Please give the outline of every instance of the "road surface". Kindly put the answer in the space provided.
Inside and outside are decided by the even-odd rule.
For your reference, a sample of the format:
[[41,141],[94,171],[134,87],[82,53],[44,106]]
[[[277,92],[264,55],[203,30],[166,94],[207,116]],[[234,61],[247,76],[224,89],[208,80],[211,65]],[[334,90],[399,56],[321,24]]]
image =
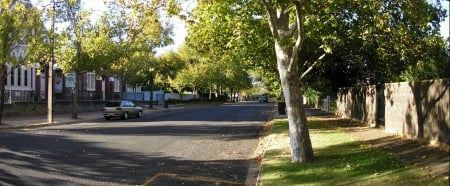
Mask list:
[[269,120],[273,114],[273,105],[269,104],[227,104],[216,106],[195,107],[151,114],[144,114],[144,118],[134,118],[127,120],[103,120],[101,114],[98,121],[25,130],[7,131],[0,131],[0,185],[245,185],[249,174],[249,168],[256,163],[252,158],[265,122]]

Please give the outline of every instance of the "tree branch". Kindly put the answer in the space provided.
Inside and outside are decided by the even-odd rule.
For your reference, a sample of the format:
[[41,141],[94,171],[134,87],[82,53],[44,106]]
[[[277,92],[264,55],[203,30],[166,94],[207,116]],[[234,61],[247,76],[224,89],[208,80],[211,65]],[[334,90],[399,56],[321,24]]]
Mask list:
[[289,26],[289,30],[286,32],[284,32],[280,33],[284,36],[282,37],[286,37],[290,38],[294,37],[295,34],[298,29],[297,22],[295,22]]
[[[288,37],[294,37],[295,32],[298,31],[298,23],[297,21],[295,22],[291,25],[290,26],[289,28]],[[297,12],[299,9],[297,8],[301,7],[300,8],[304,6],[304,4],[308,2],[310,0],[305,0],[301,1],[293,1],[292,3],[296,5]],[[297,17],[298,15],[296,11]],[[287,9],[286,11],[288,11]],[[301,30],[300,32],[302,32]]]
[[276,24],[276,18],[273,16],[276,16],[276,12],[271,3],[266,0],[260,0],[260,1],[264,6],[266,10],[269,21],[268,20],[270,27],[271,31],[275,38],[279,39],[280,37],[277,31],[278,29]]
[[303,0],[299,1],[295,1],[297,2],[299,6],[303,7],[304,5],[310,1],[311,0]]
[[294,1],[296,12],[296,24],[293,24],[297,26],[295,30],[297,30],[297,34],[295,37],[296,41],[294,46],[292,50],[292,55],[290,59],[288,70],[288,72],[291,72],[293,67],[293,64],[298,62],[298,53],[301,46],[303,42],[304,27],[302,9],[303,5],[302,3],[298,1]]
[[305,72],[303,72],[300,78],[301,79],[303,79],[316,65],[328,54],[326,53],[322,54]]

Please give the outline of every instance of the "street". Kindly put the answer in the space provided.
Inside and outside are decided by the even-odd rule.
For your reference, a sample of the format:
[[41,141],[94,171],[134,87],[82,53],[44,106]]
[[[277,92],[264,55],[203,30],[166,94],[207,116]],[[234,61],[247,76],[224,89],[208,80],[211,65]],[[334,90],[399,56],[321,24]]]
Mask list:
[[250,166],[255,165],[253,157],[264,123],[270,119],[273,114],[273,105],[269,104],[227,104],[216,106],[204,106],[157,113],[151,115],[144,113],[144,118],[132,118],[128,120],[117,120],[105,121],[101,116],[94,122],[12,131],[0,131],[0,185],[245,185]]

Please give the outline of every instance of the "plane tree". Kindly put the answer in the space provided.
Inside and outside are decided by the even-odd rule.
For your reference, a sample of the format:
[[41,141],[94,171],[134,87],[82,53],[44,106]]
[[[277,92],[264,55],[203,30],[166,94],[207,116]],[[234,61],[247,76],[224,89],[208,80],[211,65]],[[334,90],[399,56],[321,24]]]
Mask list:
[[159,86],[161,90],[171,91],[171,83],[170,85],[171,80],[175,79],[177,73],[181,70],[186,66],[186,62],[183,58],[179,53],[170,51],[165,53],[160,56],[157,57],[158,69],[159,73],[157,73],[156,81]]
[[235,100],[236,102],[237,94],[244,90],[248,89],[252,86],[249,72],[246,70],[245,66],[242,62],[241,58],[234,56],[230,56],[224,55],[220,60],[219,66],[222,68],[215,68],[220,70],[216,73],[223,75],[223,81],[219,82],[216,88],[221,96],[224,89],[229,93],[234,102]]
[[[117,78],[121,79],[122,85],[122,91],[125,91],[126,84],[135,85],[142,85],[148,87],[153,90],[158,72],[158,68],[157,59],[155,55],[155,48],[162,47],[172,43],[170,36],[172,29],[171,25],[166,23],[162,20],[163,12],[169,12],[176,11],[176,6],[171,1],[159,0],[161,1],[127,0],[122,1],[110,1],[109,6],[110,14],[112,18],[110,26],[116,25],[115,32],[117,34],[116,39],[123,49],[122,57],[118,58],[110,67],[109,73],[116,75]],[[151,101],[150,106],[152,105]]]
[[113,61],[117,54],[115,54],[117,48],[116,44],[112,39],[112,32],[106,24],[104,20],[100,20],[97,24],[92,24],[90,18],[90,12],[80,9],[80,4],[71,4],[68,1],[67,8],[67,19],[69,22],[68,26],[60,35],[60,37],[57,42],[56,59],[62,70],[67,74],[72,73],[75,77],[75,86],[73,90],[72,103],[72,118],[78,118],[78,101],[81,79],[84,74],[88,72],[100,72]]
[[273,1],[269,0],[252,1],[229,0],[227,1],[202,1],[198,3],[190,21],[188,43],[199,51],[213,52],[214,56],[224,56],[230,54],[236,54],[248,64],[253,64],[255,68],[264,74],[257,74],[268,79],[275,86],[277,78],[287,105],[291,142],[292,162],[299,163],[310,161],[314,158],[308,131],[307,123],[302,101],[302,90],[308,82],[317,81],[319,75],[323,76],[326,69],[341,69],[350,73],[341,73],[342,78],[330,77],[336,79],[344,79],[359,75],[363,77],[373,74],[380,81],[394,81],[408,65],[414,67],[419,60],[427,60],[423,54],[432,54],[427,48],[434,48],[442,51],[441,47],[429,47],[432,41],[437,41],[436,34],[443,12],[438,8],[432,6],[425,1],[367,1],[363,0],[353,1],[319,1],[299,0]]
[[195,64],[199,62],[200,58],[197,52],[191,48],[187,45],[183,44],[185,45],[180,46],[180,47],[176,53],[179,58],[181,63],[180,65],[180,69],[177,70],[172,72],[174,76],[170,76],[169,81],[169,85],[171,89],[171,91],[179,93],[181,97],[183,93],[185,91],[191,91],[195,92],[195,87],[192,80],[191,82],[189,79],[196,76],[194,66],[195,68]]
[[336,1],[324,3],[315,1],[310,3],[305,27],[307,31],[305,41],[300,53],[305,54],[313,53],[322,44],[327,43],[332,49],[332,53],[328,55],[304,81],[304,85],[313,86],[323,91],[336,91],[338,87],[372,84],[409,80],[418,80],[448,77],[448,62],[445,51],[445,42],[439,35],[439,23],[445,15],[440,6],[434,6],[424,1],[407,2],[403,1],[381,1],[362,3],[362,1]]
[[[313,153],[306,122],[302,101],[301,86],[298,60],[298,52],[303,41],[303,15],[303,7],[307,1],[262,1],[258,2],[254,1],[247,1],[231,0],[229,1],[202,1],[198,3],[196,8],[193,12],[192,22],[189,28],[190,35],[187,41],[200,52],[211,53],[215,56],[233,56],[246,56],[237,59],[242,59],[250,61],[259,61],[253,64],[266,64],[265,66],[271,67],[276,66],[281,82],[282,88],[287,105],[291,139],[292,159],[293,162],[305,162],[313,158]],[[263,33],[254,25],[261,24],[260,19],[268,21],[271,30],[270,34],[258,35],[254,37],[241,40],[248,33]],[[272,58],[269,54],[274,54],[274,52],[270,52],[266,47],[272,47],[275,40],[275,54]],[[267,54],[260,53],[256,53],[257,58],[251,57],[254,51],[266,51]],[[264,9],[257,3],[262,3]],[[266,68],[267,71],[275,68]],[[264,49],[260,50],[261,45]],[[266,59],[272,59],[272,62]],[[263,12],[267,12],[266,16]],[[273,63],[276,59],[277,63]]]
[[[179,93],[180,95],[185,91],[192,91],[194,95],[196,94],[199,89],[206,86],[204,80],[200,75],[205,74],[205,69],[207,69],[204,63],[197,59],[195,63],[187,63],[185,67],[179,71],[173,80],[171,80],[171,86],[175,88]],[[195,101],[195,96],[194,99]]]
[[[330,60],[339,56],[354,64],[353,66],[361,69],[358,73],[363,74],[367,78],[375,77],[379,82],[395,81],[400,73],[408,66],[414,66],[420,61],[432,62],[428,59],[437,57],[423,55],[429,54],[430,38],[437,39],[436,35],[439,29],[439,24],[444,12],[438,7],[434,7],[424,0],[418,1],[387,0],[383,1],[317,1],[301,0],[281,1],[259,0],[266,9],[266,14],[274,40],[279,74],[288,112],[289,124],[291,138],[292,162],[305,162],[313,159],[313,155],[308,134],[307,124],[302,101],[302,85],[304,85],[309,74],[319,67],[336,65],[337,60]],[[309,76],[311,81],[317,81],[317,77]],[[348,69],[348,65],[342,64]]]
[[208,85],[209,91],[221,96],[224,90],[232,94],[249,87],[250,83],[249,69],[255,69],[268,60],[271,56],[259,57],[262,55],[251,55],[259,52],[270,53],[274,50],[268,48],[269,42],[262,46],[260,41],[271,37],[267,34],[266,38],[261,32],[268,29],[259,29],[262,25],[267,26],[266,22],[261,21],[260,17],[254,17],[253,10],[260,6],[256,1],[251,2],[257,6],[248,6],[244,4],[231,4],[227,1],[218,2],[216,1],[199,1],[196,6],[189,15],[187,21],[189,34],[185,43],[197,52],[208,59],[209,66],[213,66],[212,70],[206,72],[211,74]]

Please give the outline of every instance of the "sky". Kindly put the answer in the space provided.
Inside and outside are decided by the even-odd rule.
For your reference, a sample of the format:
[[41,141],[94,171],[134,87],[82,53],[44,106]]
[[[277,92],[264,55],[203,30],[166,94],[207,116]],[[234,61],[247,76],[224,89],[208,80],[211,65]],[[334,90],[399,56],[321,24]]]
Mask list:
[[[167,21],[174,26],[173,30],[174,32],[172,38],[175,42],[173,44],[162,48],[157,48],[156,51],[157,55],[164,53],[168,51],[176,51],[184,42],[187,35],[187,28],[185,23],[181,20],[177,18],[172,18]],[[82,6],[88,10],[94,10],[93,13],[94,11],[93,18],[98,17],[103,13],[101,12],[107,11],[107,10],[103,2],[105,0],[81,0]]]
[[[178,18],[173,18],[168,21],[173,24],[174,28],[174,33],[173,38],[174,42],[173,44],[163,48],[159,48],[155,51],[158,53],[163,53],[166,51],[173,51],[177,50],[179,46],[183,44],[186,36],[187,36],[186,24]],[[85,9],[89,10],[93,10],[93,18],[94,20],[107,9],[103,2],[105,0],[81,0],[82,6]],[[447,16],[445,20],[441,24],[441,34],[444,38],[449,37],[449,27],[450,29],[449,21],[449,17]],[[443,8],[447,10],[447,15],[450,15],[448,11],[449,9],[449,1],[441,1]],[[42,1],[42,4],[49,4],[50,0],[31,0],[34,6],[38,1]],[[191,1],[188,6],[194,6],[195,2]],[[431,3],[436,3],[436,0],[426,0]]]
[[[447,10],[447,16],[444,21],[443,20],[440,24],[441,28],[440,32],[442,37],[443,36],[445,38],[449,37],[450,32],[449,15],[449,9],[450,9],[449,5],[449,1],[447,0],[444,1],[440,0],[441,2],[442,7]],[[436,3],[436,0],[426,0],[429,2],[433,4],[434,3]]]
[[[162,48],[157,48],[156,51],[157,54],[161,54],[168,51],[176,51],[184,42],[187,35],[187,28],[185,23],[181,20],[178,18],[174,17],[167,20],[167,21],[174,26],[173,30],[174,32],[172,36],[173,41],[175,42],[173,44]],[[93,19],[95,19],[100,16],[103,12],[107,11],[107,9],[103,1],[105,0],[81,0],[82,6],[88,10],[94,10],[93,13]],[[192,4],[191,2],[190,4],[186,6],[188,6]]]

